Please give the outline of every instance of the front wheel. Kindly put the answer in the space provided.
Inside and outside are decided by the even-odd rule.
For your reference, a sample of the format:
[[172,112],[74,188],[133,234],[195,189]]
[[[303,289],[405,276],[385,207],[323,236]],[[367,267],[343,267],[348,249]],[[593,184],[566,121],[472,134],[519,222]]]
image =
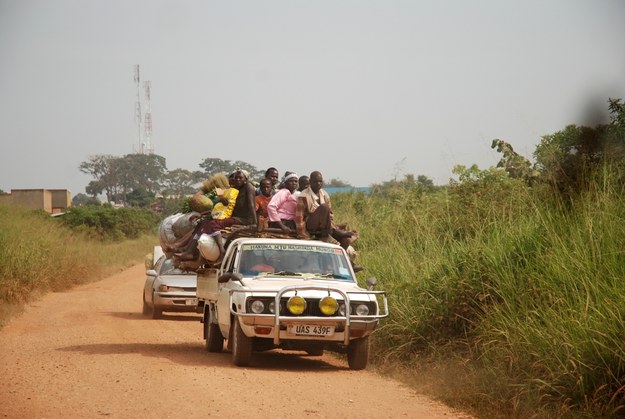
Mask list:
[[349,343],[347,356],[349,368],[353,370],[361,370],[366,368],[368,362],[369,352],[369,336],[353,340]]
[[152,309],[147,303],[145,300],[145,293],[143,296],[143,303],[142,314],[147,316],[152,314]]
[[213,312],[214,308],[207,306],[205,307],[204,322],[204,331],[206,340],[205,345],[207,351],[210,352],[218,353],[223,351],[224,338],[221,332],[217,323],[213,322],[214,313]]
[[156,300],[155,296],[153,294],[153,300],[152,298],[153,304],[152,311],[152,319],[161,319],[162,317],[163,310],[156,307],[156,306],[154,303]]
[[250,362],[252,353],[252,338],[246,336],[242,330],[240,323],[239,318],[235,317],[231,336],[232,340],[232,345],[233,361],[236,366],[248,366]]

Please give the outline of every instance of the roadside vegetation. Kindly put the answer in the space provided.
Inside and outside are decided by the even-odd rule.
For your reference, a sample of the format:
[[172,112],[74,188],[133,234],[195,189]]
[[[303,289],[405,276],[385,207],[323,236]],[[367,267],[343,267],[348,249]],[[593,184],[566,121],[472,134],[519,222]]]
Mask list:
[[366,268],[359,278],[378,277],[378,288],[388,292],[391,315],[374,334],[373,361],[382,370],[396,375],[453,406],[481,413],[481,417],[608,417],[621,411],[624,402],[625,348],[622,343],[625,332],[625,265],[623,261],[625,244],[623,184],[606,178],[602,189],[587,191],[573,202],[549,201],[542,190],[533,191],[514,180],[489,176],[485,179],[455,185],[433,194],[417,196],[412,190],[395,196],[341,196],[339,213],[345,215],[351,207],[350,223],[359,231],[359,260]]
[[333,200],[338,214],[360,232],[358,261],[366,267],[359,278],[378,277],[378,288],[388,291],[391,315],[374,334],[373,359],[379,370],[394,375],[449,404],[484,417],[520,418],[567,417],[577,418],[622,417],[625,413],[625,263],[625,128],[623,106],[614,108],[612,124],[593,129],[570,126],[563,131],[544,137],[535,154],[538,163],[532,165],[499,139],[492,144],[503,153],[499,168],[456,167],[457,180],[440,189],[411,178],[382,185],[371,194],[341,194]]
[[[354,192],[332,195],[337,220],[360,232],[356,246],[365,271],[359,273],[359,281],[374,275],[389,297],[390,315],[373,335],[371,365],[448,404],[481,417],[522,418],[570,418],[619,417],[625,415],[625,262],[625,105],[619,100],[609,100],[610,123],[593,127],[568,126],[561,131],[544,136],[534,152],[535,164],[517,154],[509,143],[496,139],[491,146],[502,154],[498,166],[486,169],[458,166],[449,185],[435,186],[425,175],[389,181],[371,188],[371,193]],[[0,312],[32,300],[43,292],[67,289],[73,285],[97,279],[141,261],[154,245],[159,217],[149,210],[102,207],[76,208],[57,221],[44,214],[0,206]],[[175,210],[171,208],[162,211],[160,218]]]
[[114,209],[109,206],[86,207],[73,209],[63,217],[55,219],[43,211],[34,211],[8,206],[0,206],[0,328],[13,315],[20,312],[25,304],[34,300],[45,292],[65,290],[75,285],[97,280],[135,264],[142,262],[157,241],[156,231],[160,218],[148,210]]

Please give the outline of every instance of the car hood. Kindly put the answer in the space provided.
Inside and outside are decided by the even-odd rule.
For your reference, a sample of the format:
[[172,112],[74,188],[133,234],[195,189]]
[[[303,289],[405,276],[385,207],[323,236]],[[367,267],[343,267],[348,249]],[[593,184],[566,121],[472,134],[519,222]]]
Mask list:
[[194,275],[161,275],[156,281],[160,283],[172,286],[188,288],[195,288],[197,285],[197,277]]
[[[365,293],[368,291],[358,286],[354,281],[349,281],[318,279],[310,279],[286,277],[277,278],[273,277],[256,277],[252,278],[247,278],[243,279],[244,288],[255,295],[275,292],[287,286],[316,286],[328,288],[338,289],[345,292],[350,292],[350,296],[356,298],[353,292],[361,292]],[[299,291],[297,295],[309,296],[326,291],[314,290]],[[293,295],[293,292],[286,292],[285,296]],[[341,297],[336,293],[335,298]],[[369,299],[367,296],[363,299]]]

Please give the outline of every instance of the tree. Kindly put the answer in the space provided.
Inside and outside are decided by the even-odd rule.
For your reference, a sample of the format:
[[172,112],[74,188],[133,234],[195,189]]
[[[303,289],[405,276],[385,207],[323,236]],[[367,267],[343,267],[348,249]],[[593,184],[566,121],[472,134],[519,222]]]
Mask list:
[[619,131],[622,136],[624,134],[623,130],[625,130],[625,103],[620,99],[614,99],[610,98],[608,101],[609,103],[609,107],[611,124]]
[[94,198],[105,192],[107,202],[114,202],[127,203],[131,194],[135,204],[146,196],[142,190],[153,196],[157,193],[180,196],[193,193],[197,185],[208,177],[221,172],[231,173],[237,168],[249,171],[251,180],[264,176],[264,172],[245,162],[206,158],[199,164],[204,171],[190,171],[183,169],[175,169],[168,173],[165,158],[159,155],[129,154],[122,157],[107,155],[99,155],[91,156],[88,161],[82,162],[78,168],[82,172],[91,175],[94,179],[87,184],[86,192]]
[[127,195],[127,202],[130,207],[141,208],[149,208],[150,204],[154,201],[155,195],[154,193],[149,191],[146,188],[141,187],[134,189],[129,193]]
[[119,183],[116,172],[116,166],[114,161],[119,158],[109,155],[96,155],[90,157],[89,160],[80,164],[79,169],[82,172],[92,176],[96,179],[90,182],[86,188],[87,193],[94,197],[104,192],[108,202],[111,202],[118,193]]
[[352,185],[338,178],[333,178],[328,181],[323,183],[325,187],[347,187],[352,186]]
[[89,161],[82,162],[79,167],[82,172],[92,175],[95,179],[87,185],[86,192],[94,197],[104,192],[108,202],[127,202],[126,195],[136,189],[143,188],[153,194],[160,191],[162,183],[164,182],[166,170],[166,163],[165,158],[155,155],[130,154],[123,157],[117,157],[109,155],[98,155],[90,157]]
[[160,191],[167,171],[165,158],[154,154],[147,155],[143,154],[128,154],[117,161],[118,167],[117,167],[121,180],[122,189],[124,196],[130,191],[142,188],[153,194]]
[[91,205],[101,205],[101,203],[97,198],[88,196],[88,195],[81,193],[76,194],[72,199],[72,206],[77,207]]
[[168,172],[165,176],[164,188],[161,193],[165,196],[176,196],[180,197],[185,195],[192,194],[196,191],[197,185],[205,179],[204,173],[200,171],[192,172],[188,170],[179,168]]
[[562,130],[550,135],[543,136],[534,153],[536,161],[535,167],[540,173],[540,179],[564,195],[573,195],[588,187],[597,171],[606,165],[621,167],[625,162],[625,104],[619,99],[609,99],[610,124],[599,124],[594,127],[568,125]]
[[406,174],[402,180],[393,179],[389,181],[384,182],[380,185],[374,185],[375,193],[384,196],[393,197],[402,196],[406,194],[412,194],[417,196],[436,191],[439,187],[435,186],[433,181],[425,175],[419,175],[415,178],[414,174]]
[[539,172],[534,168],[529,160],[515,152],[512,146],[508,143],[499,139],[494,139],[491,144],[491,148],[496,148],[498,152],[502,153],[502,157],[496,166],[507,171],[511,178],[520,178],[530,185],[539,177]]
[[417,184],[422,190],[429,191],[434,191],[436,188],[432,179],[428,178],[426,175],[418,175],[417,178]]
[[259,170],[254,166],[248,163],[241,161],[224,160],[217,158],[206,158],[198,165],[204,170],[204,174],[208,177],[221,172],[228,174],[239,168],[248,171],[251,179],[258,179],[264,177],[264,170]]

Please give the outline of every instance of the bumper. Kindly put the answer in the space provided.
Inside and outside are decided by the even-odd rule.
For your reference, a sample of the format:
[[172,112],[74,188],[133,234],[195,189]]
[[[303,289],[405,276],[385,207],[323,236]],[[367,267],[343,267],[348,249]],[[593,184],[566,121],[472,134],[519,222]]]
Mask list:
[[[275,293],[275,306],[279,307],[279,302],[286,293],[294,291],[317,290],[326,293],[330,291],[339,294],[342,298],[346,306],[350,307],[350,294],[356,294],[361,295],[366,294],[381,298],[383,305],[383,314],[378,314],[363,316],[352,315],[324,317],[316,316],[283,316],[278,313],[272,314],[256,314],[233,311],[233,293],[242,293],[244,298],[250,293],[243,290],[231,290],[230,299],[231,314],[239,317],[241,327],[246,336],[250,337],[267,338],[273,339],[273,344],[277,346],[281,341],[288,340],[327,342],[334,342],[348,345],[350,340],[367,336],[373,332],[381,318],[388,316],[388,304],[384,291],[344,291],[340,289],[328,289],[328,287],[306,286],[286,286]],[[322,330],[333,329],[332,333],[321,335],[297,332],[299,326],[305,329]]]
[[166,311],[194,312],[198,312],[198,300],[194,294],[182,294],[160,293],[155,294],[154,307],[161,310]]

